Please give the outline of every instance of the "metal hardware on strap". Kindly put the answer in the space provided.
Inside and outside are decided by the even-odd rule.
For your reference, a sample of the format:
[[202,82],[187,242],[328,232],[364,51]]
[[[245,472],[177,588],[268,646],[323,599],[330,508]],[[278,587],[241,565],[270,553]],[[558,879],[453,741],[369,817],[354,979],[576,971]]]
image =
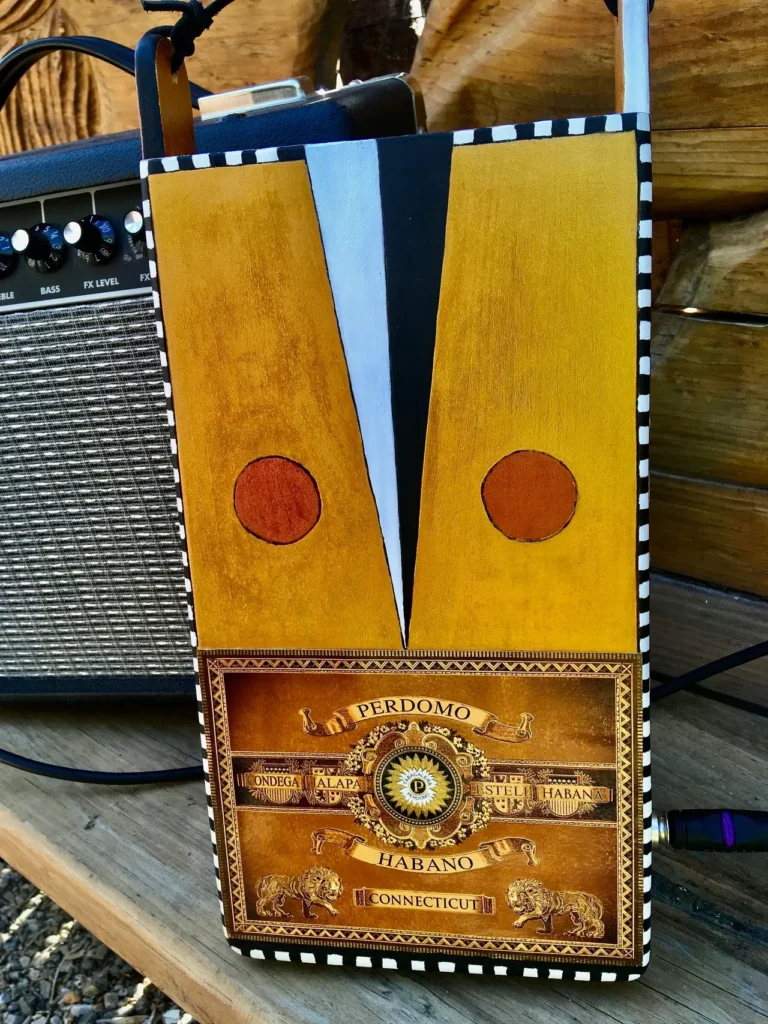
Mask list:
[[258,109],[262,110],[304,100],[314,93],[313,83],[306,77],[297,77],[209,95],[201,98],[200,107],[201,121],[232,114],[249,112]]
[[[614,17],[618,17],[618,0],[604,0],[605,5]],[[655,0],[649,0],[648,7],[648,13],[652,12],[654,8]]]

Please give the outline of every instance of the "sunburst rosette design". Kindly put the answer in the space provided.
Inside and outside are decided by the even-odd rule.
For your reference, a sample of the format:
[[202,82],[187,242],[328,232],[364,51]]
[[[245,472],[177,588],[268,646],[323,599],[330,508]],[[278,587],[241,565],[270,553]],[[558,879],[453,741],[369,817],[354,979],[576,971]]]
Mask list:
[[422,819],[426,821],[434,821],[449,811],[452,803],[458,795],[457,789],[444,765],[433,757],[416,752],[396,753],[396,757],[392,759],[385,774],[383,789],[389,804],[408,819]]
[[470,782],[490,777],[489,763],[483,751],[449,728],[425,722],[398,721],[379,724],[354,746],[345,761],[345,770],[369,777],[369,790],[364,797],[350,797],[348,804],[356,822],[370,831],[383,843],[406,849],[432,849],[456,845],[487,826],[492,812],[492,802],[472,796]]

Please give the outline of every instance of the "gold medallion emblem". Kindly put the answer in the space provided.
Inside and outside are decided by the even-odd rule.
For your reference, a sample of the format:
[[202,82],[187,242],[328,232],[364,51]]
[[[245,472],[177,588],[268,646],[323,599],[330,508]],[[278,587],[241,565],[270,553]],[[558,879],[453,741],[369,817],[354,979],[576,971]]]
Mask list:
[[473,792],[472,783],[489,777],[489,766],[483,751],[449,728],[435,724],[402,721],[384,723],[376,727],[353,748],[345,763],[345,771],[359,771],[368,781],[366,795],[349,797],[348,806],[356,821],[388,844],[407,849],[428,849],[457,844],[487,825],[492,811],[491,801],[477,797]]
[[435,823],[449,816],[453,811],[461,795],[461,782],[452,764],[445,759],[436,755],[419,753],[419,748],[394,749],[378,766],[374,783],[376,796],[395,817],[408,822],[421,821]]

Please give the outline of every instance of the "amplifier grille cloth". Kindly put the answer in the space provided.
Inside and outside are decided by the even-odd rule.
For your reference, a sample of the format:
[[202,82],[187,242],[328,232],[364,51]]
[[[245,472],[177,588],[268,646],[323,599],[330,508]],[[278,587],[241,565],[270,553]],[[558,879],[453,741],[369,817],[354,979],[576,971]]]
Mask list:
[[191,674],[192,658],[176,521],[176,499],[170,457],[166,410],[151,297],[11,313],[0,318],[0,676]]

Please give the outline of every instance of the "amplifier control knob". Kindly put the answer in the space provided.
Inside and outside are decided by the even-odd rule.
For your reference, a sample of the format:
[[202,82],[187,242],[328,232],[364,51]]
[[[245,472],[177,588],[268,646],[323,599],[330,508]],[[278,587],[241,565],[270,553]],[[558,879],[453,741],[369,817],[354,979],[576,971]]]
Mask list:
[[3,278],[11,274],[17,265],[18,257],[11,243],[11,239],[8,235],[0,234],[0,278]]
[[135,257],[143,257],[145,250],[145,228],[144,217],[139,209],[133,209],[125,215],[123,223],[125,231],[127,232],[129,244],[133,252]]
[[65,226],[63,234],[67,243],[75,247],[79,258],[89,264],[103,264],[112,259],[116,250],[116,235],[115,230],[111,222],[102,216],[94,213],[79,220],[70,222]]
[[51,224],[41,223],[28,230],[22,229],[15,231],[11,237],[11,243],[14,250],[23,255],[29,266],[42,273],[46,273],[57,270],[64,262],[66,258],[66,249],[63,235],[60,229]]
[[144,222],[144,218],[139,209],[133,209],[126,214],[124,220],[124,225],[126,232],[133,236],[143,235],[145,227]]

